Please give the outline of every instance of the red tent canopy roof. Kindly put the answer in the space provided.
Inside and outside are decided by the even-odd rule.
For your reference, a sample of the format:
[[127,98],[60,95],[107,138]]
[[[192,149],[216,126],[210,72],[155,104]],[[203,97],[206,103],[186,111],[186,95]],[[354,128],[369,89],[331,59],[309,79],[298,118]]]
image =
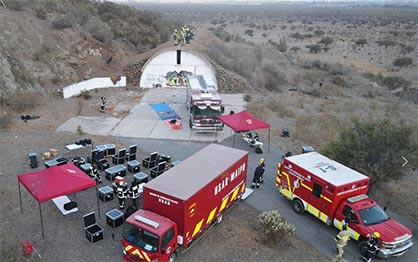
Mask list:
[[37,171],[18,175],[18,180],[38,202],[44,202],[56,197],[65,195],[80,191],[95,186],[96,182],[81,170],[71,163],[58,166],[53,166],[47,169]]
[[261,129],[270,128],[270,124],[263,121],[257,118],[246,111],[245,110],[238,113],[229,115],[224,115],[219,117],[219,119],[231,128],[236,132],[254,130]]

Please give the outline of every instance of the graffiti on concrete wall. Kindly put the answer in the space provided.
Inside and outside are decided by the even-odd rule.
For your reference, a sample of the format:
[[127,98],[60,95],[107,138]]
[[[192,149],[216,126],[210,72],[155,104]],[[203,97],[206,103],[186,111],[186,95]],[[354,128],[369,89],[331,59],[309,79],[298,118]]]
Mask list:
[[179,72],[175,71],[171,71],[167,72],[165,77],[167,81],[167,86],[173,87],[176,86],[186,86],[187,82],[187,77],[191,75],[193,75],[193,73],[186,71],[183,70]]

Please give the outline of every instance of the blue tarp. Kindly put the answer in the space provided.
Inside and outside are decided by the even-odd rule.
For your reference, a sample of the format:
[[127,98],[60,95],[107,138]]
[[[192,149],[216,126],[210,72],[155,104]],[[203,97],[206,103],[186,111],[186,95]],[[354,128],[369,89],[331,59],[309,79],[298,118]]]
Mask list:
[[172,119],[180,119],[180,118],[175,111],[170,108],[167,104],[163,103],[153,103],[155,104],[150,104],[150,105],[153,109],[158,114],[161,119],[161,120]]

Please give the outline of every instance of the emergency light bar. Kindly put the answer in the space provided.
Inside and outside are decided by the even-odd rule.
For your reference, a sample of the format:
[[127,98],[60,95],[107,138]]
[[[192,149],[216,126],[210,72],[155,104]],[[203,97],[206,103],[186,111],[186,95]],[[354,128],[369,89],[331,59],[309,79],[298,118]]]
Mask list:
[[362,194],[360,195],[354,196],[347,199],[348,202],[352,203],[357,202],[361,200],[369,198],[368,197],[368,196],[364,194]]
[[159,223],[144,217],[140,215],[135,215],[135,220],[139,221],[150,226],[155,227],[153,228],[158,228],[159,224]]

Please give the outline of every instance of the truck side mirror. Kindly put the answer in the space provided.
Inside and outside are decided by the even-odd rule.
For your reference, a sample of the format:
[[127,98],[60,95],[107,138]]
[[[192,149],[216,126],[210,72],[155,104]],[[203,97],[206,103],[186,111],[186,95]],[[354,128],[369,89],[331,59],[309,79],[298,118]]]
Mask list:
[[387,206],[384,206],[383,209],[386,213],[387,210]]
[[225,109],[225,108],[222,104],[221,106],[221,113],[224,113]]

